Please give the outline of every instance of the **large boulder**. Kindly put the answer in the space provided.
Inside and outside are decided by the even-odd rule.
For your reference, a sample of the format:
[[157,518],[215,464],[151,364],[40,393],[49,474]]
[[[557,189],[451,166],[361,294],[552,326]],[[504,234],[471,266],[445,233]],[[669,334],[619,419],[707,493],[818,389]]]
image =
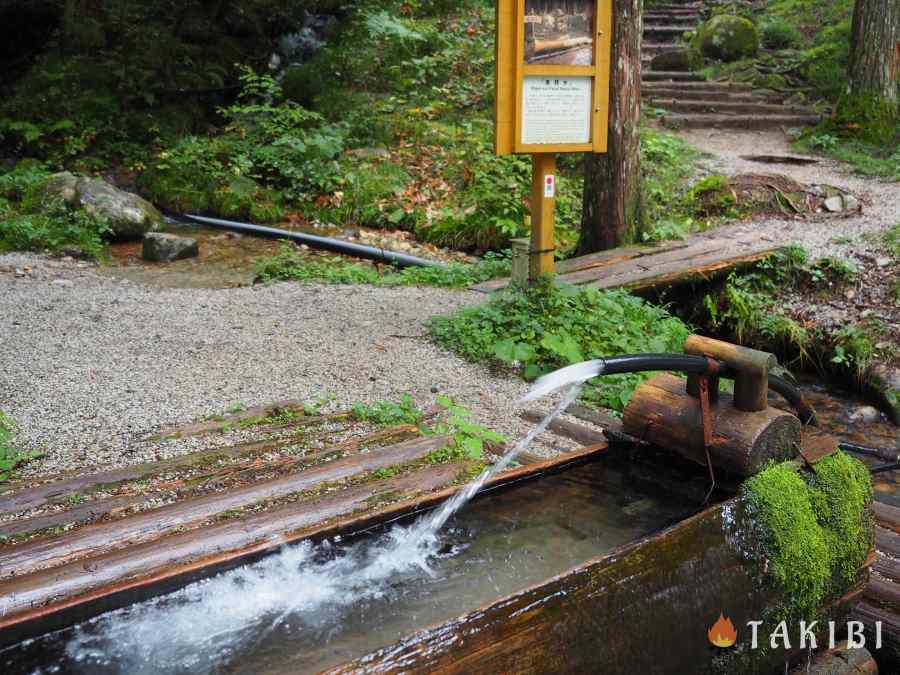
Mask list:
[[698,45],[704,56],[728,62],[754,56],[759,48],[759,36],[754,23],[745,18],[732,15],[717,15],[704,24],[698,31]]
[[651,71],[674,71],[683,72],[701,69],[703,62],[703,58],[699,51],[693,49],[685,48],[662,53],[655,56],[652,60],[650,66]]
[[52,175],[42,187],[42,200],[59,199],[74,207],[81,207],[93,215],[103,218],[109,222],[113,238],[123,240],[133,240],[142,238],[146,233],[157,229],[162,222],[162,215],[152,204],[137,195],[120,190],[101,179],[75,176],[67,171]]
[[150,232],[145,235],[143,241],[142,256],[145,260],[157,262],[169,262],[185,258],[196,257],[199,253],[198,242],[192,238],[157,232]]

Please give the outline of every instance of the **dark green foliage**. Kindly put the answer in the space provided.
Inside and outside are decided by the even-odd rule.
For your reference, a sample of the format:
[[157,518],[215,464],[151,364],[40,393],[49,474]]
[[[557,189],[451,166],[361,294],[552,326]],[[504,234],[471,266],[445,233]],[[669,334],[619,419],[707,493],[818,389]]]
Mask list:
[[777,18],[773,18],[765,21],[760,25],[760,37],[762,45],[767,48],[772,49],[798,48],[802,46],[804,42],[804,38],[800,32],[795,26],[783,19]]
[[[545,282],[526,289],[514,288],[493,295],[488,303],[464,309],[453,315],[432,319],[431,335],[439,345],[452,349],[468,360],[518,365],[528,380],[572,363],[599,357],[642,352],[679,352],[689,332],[688,326],[665,311],[623,291],[602,292],[595,289],[564,286],[557,288]],[[635,387],[649,376],[640,373],[605,377],[587,390],[586,397],[616,410],[622,410]]]
[[427,431],[431,434],[442,435],[448,435],[452,437],[452,443],[440,450],[430,453],[425,460],[430,463],[452,463],[461,459],[478,460],[484,458],[484,448],[492,446],[497,446],[506,440],[504,435],[491,431],[485,427],[471,420],[473,415],[470,410],[454,402],[446,396],[439,396],[436,402],[447,411],[446,419]]
[[511,271],[511,262],[507,255],[488,253],[482,261],[473,264],[452,262],[438,268],[411,267],[397,270],[390,268],[383,271],[368,263],[351,263],[340,257],[327,261],[310,262],[286,244],[278,255],[257,261],[256,270],[259,281],[290,280],[308,282],[343,284],[366,284],[380,286],[433,286],[449,288],[463,288],[484,281],[509,275]]

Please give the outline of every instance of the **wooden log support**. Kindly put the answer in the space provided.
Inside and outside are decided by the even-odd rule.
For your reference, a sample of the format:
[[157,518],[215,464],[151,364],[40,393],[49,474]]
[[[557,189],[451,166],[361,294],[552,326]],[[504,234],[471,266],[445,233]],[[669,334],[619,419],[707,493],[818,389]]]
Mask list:
[[[778,461],[793,458],[800,443],[802,425],[797,417],[789,413],[771,408],[753,412],[742,412],[733,406],[731,394],[721,393],[718,402],[711,405],[711,416],[714,433],[710,454],[714,466],[744,476],[754,475],[770,460]],[[635,392],[625,410],[623,422],[625,433],[658,446],[674,451],[695,462],[706,465],[701,406],[700,401],[687,393],[685,380],[669,374],[663,374],[644,383]]]
[[878,675],[879,671],[877,663],[868,649],[856,647],[850,648],[845,640],[834,648],[822,652],[815,656],[812,663],[803,663],[791,671],[791,675]]
[[[770,369],[777,366],[777,358],[772,354],[697,335],[689,336],[684,345],[684,353],[700,356],[708,356],[725,363],[736,371],[734,382],[734,405],[739,410],[747,412],[764,411],[768,406],[768,376]],[[693,395],[696,385],[692,384],[691,387]],[[692,383],[696,379],[690,378]]]

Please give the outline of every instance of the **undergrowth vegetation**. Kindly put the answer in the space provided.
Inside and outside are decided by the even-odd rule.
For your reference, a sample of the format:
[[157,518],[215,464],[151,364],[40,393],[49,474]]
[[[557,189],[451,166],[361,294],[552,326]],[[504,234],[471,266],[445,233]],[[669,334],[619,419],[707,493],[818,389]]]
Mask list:
[[15,422],[0,410],[0,483],[7,481],[12,475],[15,469],[30,460],[40,456],[40,452],[24,450],[14,445],[12,439],[15,428]]
[[477,263],[450,262],[438,267],[410,267],[399,269],[389,266],[380,268],[368,263],[354,263],[340,257],[312,262],[289,245],[284,245],[278,255],[259,259],[256,264],[257,279],[262,282],[281,280],[337,284],[364,284],[389,287],[404,286],[432,286],[448,288],[463,288],[473,284],[508,275],[511,271],[511,262],[508,255],[489,252]]
[[71,251],[80,255],[93,258],[99,257],[104,251],[103,237],[110,232],[109,224],[104,220],[81,209],[71,207],[61,201],[43,202],[40,197],[40,189],[46,182],[50,173],[39,165],[30,166],[26,163],[24,167],[0,174],[0,252],[8,250],[47,251]]
[[[687,325],[667,312],[623,291],[605,291],[564,285],[557,288],[546,280],[530,288],[513,288],[494,294],[488,303],[464,309],[453,315],[431,319],[431,337],[440,345],[453,350],[468,360],[490,363],[515,368],[529,381],[555,369],[593,358],[639,352],[680,352],[689,330]],[[584,398],[621,412],[638,384],[649,376],[645,374],[625,374],[606,377],[585,389]]]

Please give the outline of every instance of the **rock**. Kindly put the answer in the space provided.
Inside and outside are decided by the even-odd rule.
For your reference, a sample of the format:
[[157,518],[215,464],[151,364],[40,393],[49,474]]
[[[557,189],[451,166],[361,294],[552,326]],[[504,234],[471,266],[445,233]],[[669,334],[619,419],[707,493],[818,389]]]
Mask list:
[[72,280],[64,279],[58,279],[51,281],[52,285],[56,286],[65,287],[72,287],[74,284]]
[[156,229],[162,222],[162,215],[153,205],[137,195],[120,190],[101,179],[84,177],[80,178],[68,172],[53,174],[41,188],[43,202],[59,199],[74,207],[80,206],[91,214],[104,218],[109,222],[113,238],[125,240],[132,239],[139,239],[148,232]]
[[886,267],[891,264],[892,260],[888,257],[877,257],[875,261],[876,266],[880,268]]
[[879,403],[885,412],[894,424],[900,425],[900,369],[877,364],[869,373],[869,384],[879,398]]
[[881,413],[878,409],[872,406],[862,406],[851,411],[847,417],[848,421],[853,424],[868,424],[873,423],[879,420]]
[[824,205],[825,209],[830,212],[841,212],[844,207],[844,199],[840,196],[832,196],[825,200]]
[[386,159],[390,158],[390,154],[388,150],[384,148],[360,148],[349,151],[351,152],[347,153],[356,158],[365,160],[372,159]]
[[143,241],[142,256],[145,260],[157,262],[169,262],[181,259],[198,256],[199,252],[197,241],[191,238],[178,236],[166,233],[152,232],[146,234]]
[[737,16],[724,14],[715,16],[702,26],[698,32],[698,41],[700,49],[704,56],[728,62],[754,56],[759,48],[759,36],[755,25],[748,19]]
[[680,49],[659,54],[652,59],[650,67],[652,71],[689,71],[696,70],[702,67],[703,63],[703,58],[699,51],[692,49]]
[[845,210],[856,211],[860,209],[860,204],[858,199],[854,196],[846,193],[843,197],[843,206]]
[[15,278],[22,278],[26,276],[26,272],[19,268],[14,269],[14,274]]

